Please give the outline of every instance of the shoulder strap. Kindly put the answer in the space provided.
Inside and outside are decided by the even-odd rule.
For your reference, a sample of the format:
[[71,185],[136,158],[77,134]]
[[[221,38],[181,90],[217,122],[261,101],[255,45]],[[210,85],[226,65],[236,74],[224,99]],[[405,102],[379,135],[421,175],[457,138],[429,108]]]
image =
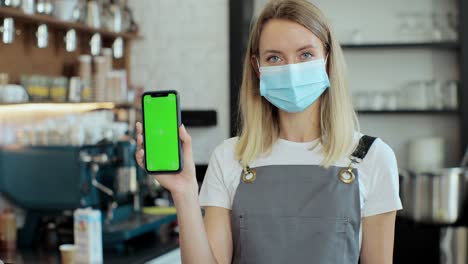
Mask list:
[[372,137],[367,135],[363,135],[360,139],[358,145],[354,151],[351,155],[351,158],[357,159],[358,162],[362,161],[364,159],[372,145],[376,138],[377,137]]

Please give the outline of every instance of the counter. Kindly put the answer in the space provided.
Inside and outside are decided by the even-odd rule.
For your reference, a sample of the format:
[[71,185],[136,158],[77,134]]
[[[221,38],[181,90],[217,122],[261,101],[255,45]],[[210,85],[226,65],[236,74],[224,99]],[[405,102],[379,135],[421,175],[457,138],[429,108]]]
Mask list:
[[[143,264],[169,252],[179,247],[178,237],[170,237],[167,241],[163,241],[155,236],[146,236],[130,242],[127,246],[127,252],[123,254],[120,254],[112,250],[104,250],[104,264]],[[6,259],[2,259],[5,263],[26,264],[34,263],[35,264],[60,264],[60,255],[59,251],[48,251],[36,249],[18,249],[13,261],[6,261]]]

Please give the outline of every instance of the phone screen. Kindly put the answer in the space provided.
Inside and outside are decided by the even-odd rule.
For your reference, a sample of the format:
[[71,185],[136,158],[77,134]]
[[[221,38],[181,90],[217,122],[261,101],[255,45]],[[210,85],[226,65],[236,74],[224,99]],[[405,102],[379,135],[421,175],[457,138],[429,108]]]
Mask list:
[[146,168],[149,171],[178,171],[180,166],[179,153],[178,118],[177,95],[172,93],[158,95],[150,94],[145,94],[143,100],[143,115],[144,133]]

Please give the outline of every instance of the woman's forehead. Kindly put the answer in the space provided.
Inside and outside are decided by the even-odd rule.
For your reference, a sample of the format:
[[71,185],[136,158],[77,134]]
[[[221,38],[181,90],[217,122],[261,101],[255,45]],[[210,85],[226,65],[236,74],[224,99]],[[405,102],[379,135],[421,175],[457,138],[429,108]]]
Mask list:
[[287,51],[292,50],[296,51],[296,50],[306,46],[312,46],[316,48],[322,48],[323,45],[318,37],[305,27],[295,22],[281,19],[272,19],[265,23],[261,32],[259,45],[260,51],[270,50]]

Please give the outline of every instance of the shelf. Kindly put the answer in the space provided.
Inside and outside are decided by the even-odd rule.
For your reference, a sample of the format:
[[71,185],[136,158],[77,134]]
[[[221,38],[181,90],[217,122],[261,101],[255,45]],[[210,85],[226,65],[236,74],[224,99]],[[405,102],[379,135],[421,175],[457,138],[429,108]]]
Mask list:
[[[107,110],[118,109],[132,109],[138,112],[141,111],[140,107],[133,103],[105,102],[30,102],[25,102],[23,103],[0,103],[0,114],[4,112],[19,111],[53,111],[57,112],[74,110],[87,111],[109,109]],[[188,127],[211,127],[216,126],[218,122],[217,113],[215,110],[185,110],[181,110],[181,118],[184,125]]]
[[420,43],[374,43],[352,44],[343,44],[341,45],[343,49],[392,49],[413,48],[423,48],[446,49],[459,49],[459,44],[456,42],[422,42]]
[[413,114],[422,115],[455,115],[459,114],[459,110],[357,110],[357,113],[360,114],[371,115],[375,114],[375,115],[379,114],[394,115]]
[[74,22],[63,21],[56,18],[52,16],[46,15],[37,14],[31,15],[23,13],[20,9],[4,7],[0,7],[0,17],[12,17],[15,21],[19,21],[29,23],[36,23],[34,24],[44,23],[51,27],[56,28],[67,30],[70,29],[74,29],[78,31],[92,34],[97,33],[101,34],[102,37],[106,37],[113,38],[122,37],[126,39],[139,39],[141,38],[137,33],[129,32],[122,33],[112,32],[104,29],[91,27],[86,25],[82,23]]
[[107,102],[49,102],[26,102],[22,103],[0,103],[0,112],[7,111],[15,110],[32,111],[51,111],[74,110],[79,110],[77,109],[86,110],[112,109],[130,109],[135,108],[135,105],[131,103]]
[[216,126],[217,124],[217,112],[214,110],[182,110],[181,112],[181,116],[182,122],[185,126],[192,127],[209,127]]

